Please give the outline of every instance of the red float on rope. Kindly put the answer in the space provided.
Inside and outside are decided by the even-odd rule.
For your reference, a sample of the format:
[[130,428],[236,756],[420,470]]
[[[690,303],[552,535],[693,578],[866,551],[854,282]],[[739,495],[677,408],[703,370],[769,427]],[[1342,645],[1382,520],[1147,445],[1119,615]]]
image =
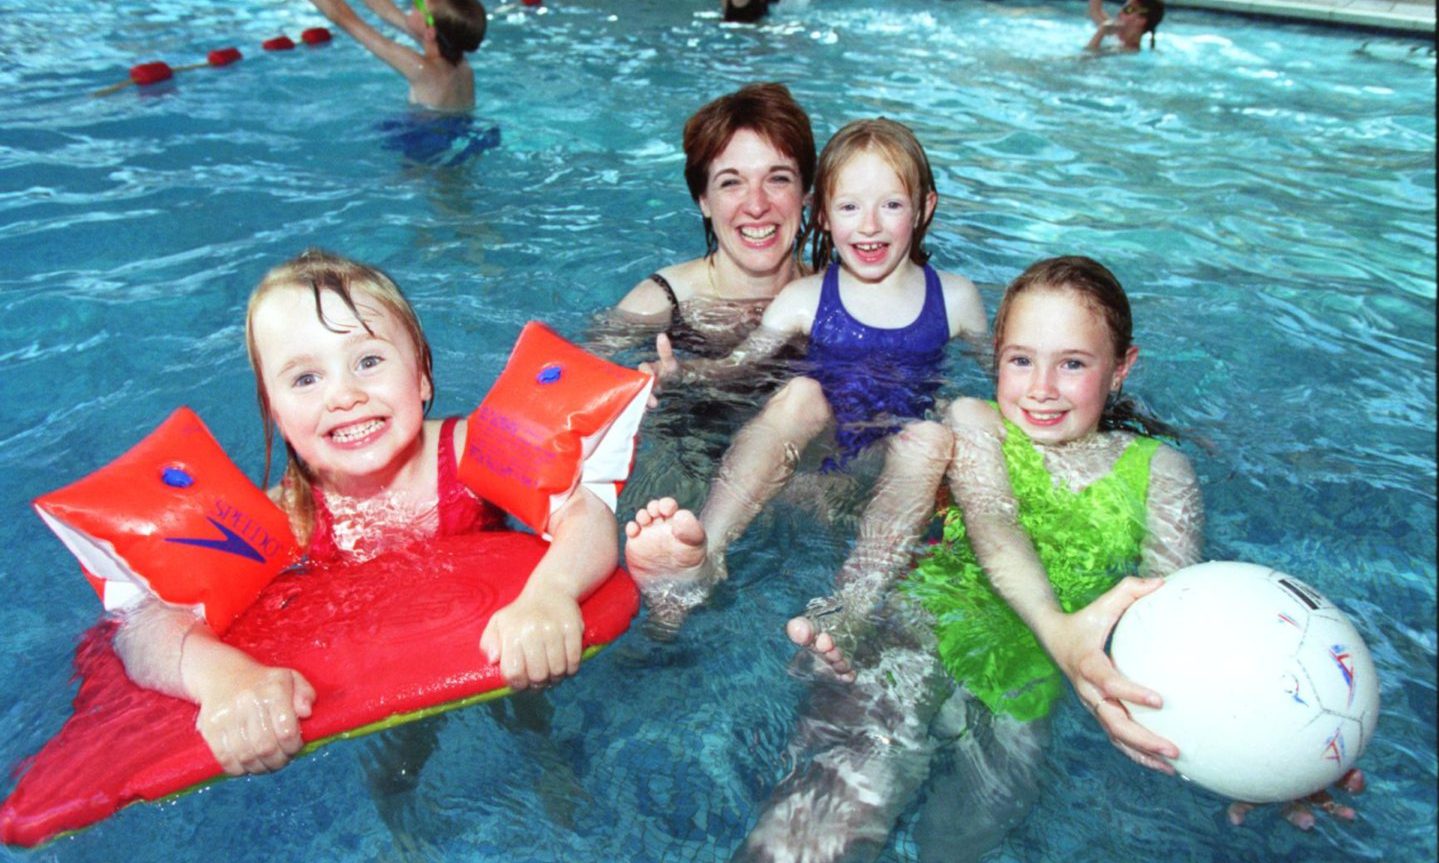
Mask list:
[[130,80],[137,85],[148,85],[170,79],[173,75],[173,69],[162,60],[135,65],[129,70]]
[[301,35],[302,41],[308,45],[316,45],[326,43],[332,40],[331,33],[327,28],[321,27],[315,27],[304,30]]
[[281,35],[262,42],[262,48],[267,51],[276,51],[291,50],[295,48],[295,43],[287,36]]
[[207,61],[210,66],[224,66],[238,61],[242,59],[242,54],[236,47],[227,47],[210,51],[207,56]]

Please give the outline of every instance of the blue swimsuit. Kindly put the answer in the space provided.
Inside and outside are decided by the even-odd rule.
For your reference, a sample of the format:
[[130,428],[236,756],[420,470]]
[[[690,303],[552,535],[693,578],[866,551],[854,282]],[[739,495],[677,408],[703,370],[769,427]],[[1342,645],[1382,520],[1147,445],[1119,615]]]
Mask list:
[[836,438],[841,451],[823,463],[823,471],[841,467],[868,445],[900,429],[900,419],[919,418],[932,408],[941,381],[940,369],[950,334],[942,287],[937,271],[925,264],[925,300],[919,315],[908,325],[895,329],[873,327],[859,322],[845,310],[839,291],[839,264],[832,264],[826,272],[808,347],[807,372],[820,383],[837,422]]

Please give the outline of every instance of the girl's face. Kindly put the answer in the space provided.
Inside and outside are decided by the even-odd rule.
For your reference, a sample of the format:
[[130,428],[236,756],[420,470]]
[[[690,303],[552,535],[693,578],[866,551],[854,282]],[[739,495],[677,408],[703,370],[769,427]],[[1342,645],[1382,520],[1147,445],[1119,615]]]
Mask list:
[[917,212],[911,197],[898,174],[878,152],[864,150],[853,155],[837,171],[823,217],[834,246],[846,270],[860,280],[870,283],[881,282],[894,272],[909,256],[912,238],[917,224],[932,213],[937,197],[932,192],[924,203],[924,213]]
[[792,257],[795,239],[800,227],[804,204],[804,194],[797,161],[779,152],[765,139],[752,130],[742,129],[734,134],[729,143],[710,165],[707,187],[699,202],[703,214],[712,221],[720,252],[748,274],[759,276],[775,274],[787,266]]
[[423,373],[417,349],[394,314],[359,289],[352,292],[359,318],[330,290],[321,293],[321,309],[330,329],[317,317],[313,293],[308,287],[282,287],[266,295],[255,308],[251,324],[260,373],[279,431],[324,488],[353,495],[373,492],[393,480],[417,454],[422,443],[423,405],[433,390]]
[[1013,300],[998,349],[997,401],[1002,415],[1022,429],[1034,441],[1052,445],[1082,438],[1097,429],[1108,395],[1122,384],[1137,357],[1137,348],[1131,346],[1123,358],[1116,359],[1112,337],[1105,320],[1072,290],[1043,287],[1030,289]]

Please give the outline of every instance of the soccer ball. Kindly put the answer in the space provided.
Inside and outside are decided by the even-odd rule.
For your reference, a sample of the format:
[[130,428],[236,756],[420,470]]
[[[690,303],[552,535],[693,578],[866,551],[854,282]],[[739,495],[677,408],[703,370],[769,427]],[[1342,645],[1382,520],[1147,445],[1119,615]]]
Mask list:
[[1260,803],[1293,800],[1327,787],[1352,767],[1373,734],[1379,711],[1379,688],[1373,662],[1363,640],[1343,612],[1303,581],[1267,567],[1241,562],[1209,562],[1185,568],[1166,578],[1165,585],[1135,602],[1121,618],[1112,636],[1111,655],[1120,673],[1162,695],[1162,709],[1126,704],[1135,721],[1175,743],[1181,752],[1173,767],[1185,778],[1231,799]]

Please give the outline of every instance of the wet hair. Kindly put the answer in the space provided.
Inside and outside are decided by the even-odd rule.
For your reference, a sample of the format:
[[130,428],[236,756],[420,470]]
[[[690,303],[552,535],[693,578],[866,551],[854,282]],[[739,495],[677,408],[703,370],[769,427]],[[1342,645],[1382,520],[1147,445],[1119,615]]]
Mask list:
[[[683,132],[683,148],[686,156],[685,179],[693,199],[697,202],[707,191],[711,166],[737,133],[743,130],[752,131],[797,165],[803,193],[807,194],[813,185],[816,168],[816,149],[809,117],[784,85],[779,83],[754,83],[703,105],[685,124]],[[703,223],[707,254],[713,254],[719,246],[711,218],[705,217]]]
[[1165,8],[1163,0],[1130,0],[1144,9],[1145,13],[1145,28],[1143,33],[1148,33],[1150,37],[1150,47],[1153,51],[1155,44],[1155,32],[1162,21],[1165,13]]
[[487,31],[487,13],[480,0],[429,0],[427,6],[433,18],[437,44],[443,57],[452,65],[460,63],[465,54],[476,50],[482,43]]
[[[1126,293],[1113,273],[1099,262],[1085,256],[1064,256],[1040,260],[1032,264],[1009,284],[997,310],[993,326],[993,352],[996,368],[1008,318],[1014,302],[1019,296],[1032,291],[1069,291],[1102,320],[1110,336],[1116,362],[1121,362],[1133,343],[1132,313]],[[1174,427],[1150,415],[1132,398],[1116,391],[1107,401],[1098,426],[1104,431],[1123,430],[1151,437],[1182,438],[1181,433]]]
[[811,208],[813,215],[805,238],[811,245],[812,265],[817,272],[829,265],[836,254],[828,226],[824,224],[826,210],[841,170],[853,157],[866,152],[877,153],[895,171],[909,196],[917,219],[909,251],[910,260],[923,266],[931,255],[923,247],[923,240],[934,214],[925,212],[925,201],[936,188],[932,169],[922,146],[909,128],[895,121],[880,117],[851,122],[839,130],[825,146],[820,156]]
[[[327,291],[338,298],[369,333],[371,329],[361,316],[354,295],[359,293],[379,304],[398,321],[415,349],[421,371],[431,390],[431,400],[423,405],[427,415],[434,396],[432,352],[415,311],[396,283],[382,271],[327,251],[311,248],[267,272],[250,296],[246,314],[245,332],[247,352],[256,379],[256,393],[264,429],[265,455],[264,486],[269,487],[276,427],[256,345],[253,324],[255,313],[261,302],[272,293],[285,288],[298,288],[310,291],[313,297],[316,317],[322,325],[334,332],[343,332],[324,315],[322,300]],[[307,543],[314,524],[313,478],[289,441],[285,441],[287,462],[282,481],[281,506],[288,513],[297,540],[302,546]]]
[[752,23],[761,19],[766,15],[772,0],[751,0],[745,5],[737,6],[730,0],[723,0],[723,20],[727,22]]

